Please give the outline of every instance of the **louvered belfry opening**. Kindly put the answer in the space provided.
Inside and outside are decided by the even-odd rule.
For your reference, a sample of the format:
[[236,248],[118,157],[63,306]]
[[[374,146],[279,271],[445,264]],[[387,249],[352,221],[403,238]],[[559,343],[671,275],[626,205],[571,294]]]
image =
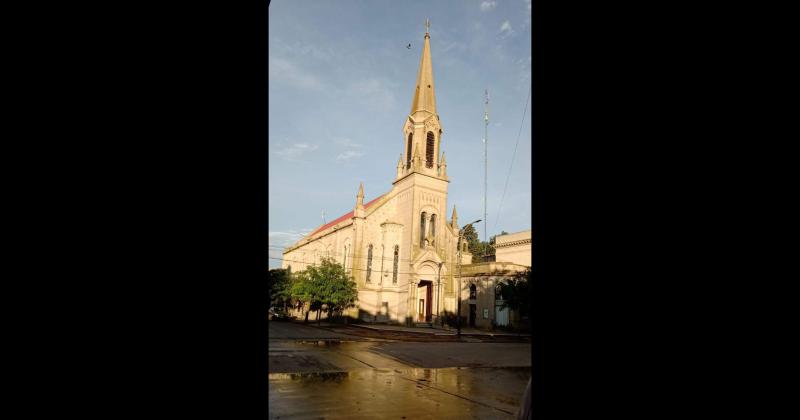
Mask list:
[[426,159],[426,167],[431,168],[433,167],[434,155],[434,136],[433,132],[427,132]]
[[409,169],[411,165],[412,155],[411,156],[412,148],[412,142],[413,134],[409,133],[408,137],[407,156],[406,154],[407,160],[406,169]]

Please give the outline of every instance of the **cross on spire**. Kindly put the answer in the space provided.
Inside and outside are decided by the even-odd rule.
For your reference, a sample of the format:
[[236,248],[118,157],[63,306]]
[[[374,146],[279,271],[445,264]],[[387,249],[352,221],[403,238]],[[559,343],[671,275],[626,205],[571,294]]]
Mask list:
[[430,27],[430,23],[429,19],[426,18],[426,24],[425,22],[426,29],[426,33],[429,32]]

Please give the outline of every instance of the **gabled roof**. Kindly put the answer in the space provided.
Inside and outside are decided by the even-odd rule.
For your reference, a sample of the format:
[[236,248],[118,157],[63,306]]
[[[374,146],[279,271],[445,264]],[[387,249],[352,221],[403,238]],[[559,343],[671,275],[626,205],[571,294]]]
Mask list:
[[[312,237],[318,233],[327,229],[337,224],[347,220],[353,217],[355,211],[350,211],[350,212],[336,219],[321,226],[315,230],[310,234],[306,237]],[[364,208],[367,209],[385,195],[384,194],[372,200],[364,205]]]

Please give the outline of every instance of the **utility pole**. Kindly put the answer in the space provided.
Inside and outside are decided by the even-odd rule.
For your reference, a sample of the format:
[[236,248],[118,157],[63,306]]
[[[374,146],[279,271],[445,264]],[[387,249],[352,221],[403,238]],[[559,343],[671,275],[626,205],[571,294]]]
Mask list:
[[464,230],[469,226],[470,226],[481,221],[481,219],[479,219],[466,225],[458,231],[457,252],[458,279],[457,306],[457,336],[460,337],[461,333],[461,302],[462,298],[461,277],[461,255],[462,257],[461,248],[462,250],[461,241],[463,234]]
[[444,321],[440,310],[441,306],[439,303],[440,300],[442,300],[441,293],[441,269],[445,262],[439,262],[438,266],[437,287],[437,315],[439,318],[440,323],[443,328],[444,324]]

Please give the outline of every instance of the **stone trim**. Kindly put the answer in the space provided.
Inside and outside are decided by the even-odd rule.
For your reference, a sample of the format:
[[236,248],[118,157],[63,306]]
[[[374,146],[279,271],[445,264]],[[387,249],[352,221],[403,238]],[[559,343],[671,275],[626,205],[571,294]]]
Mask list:
[[495,249],[498,248],[508,247],[517,245],[521,245],[525,244],[532,243],[532,241],[529,237],[528,239],[524,239],[515,241],[501,243],[497,243],[494,245]]

